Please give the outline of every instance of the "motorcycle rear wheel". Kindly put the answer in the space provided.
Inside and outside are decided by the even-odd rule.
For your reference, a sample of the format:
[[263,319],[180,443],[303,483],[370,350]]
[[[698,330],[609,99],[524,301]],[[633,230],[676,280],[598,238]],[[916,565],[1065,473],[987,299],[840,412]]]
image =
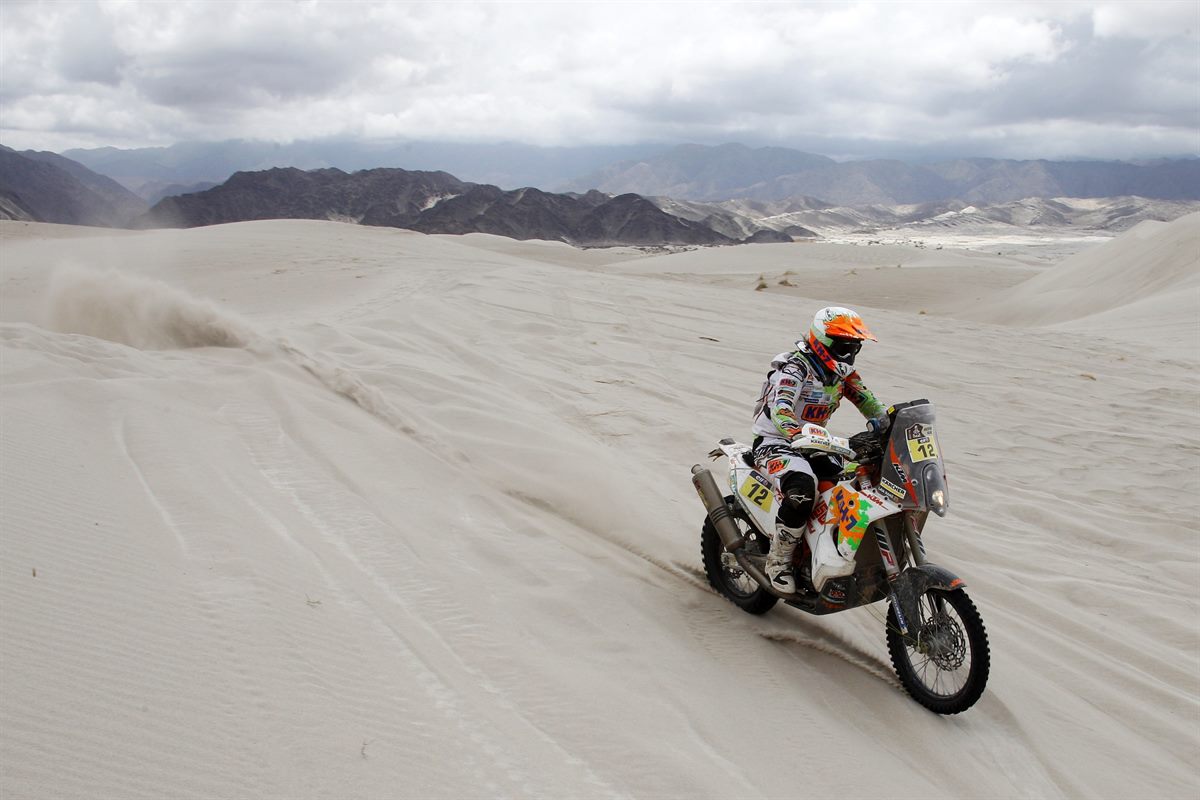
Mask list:
[[895,671],[905,689],[914,700],[935,713],[950,715],[960,713],[974,705],[983,693],[989,675],[990,659],[986,629],[974,604],[962,589],[947,591],[930,589],[918,600],[921,620],[910,620],[910,635],[902,635],[894,606],[889,606],[886,631],[887,643]]
[[[749,614],[760,615],[766,613],[778,602],[778,598],[771,594],[741,569],[731,555],[724,548],[711,520],[706,517],[701,536],[702,559],[708,581],[718,593]],[[743,535],[747,533],[749,526],[735,516],[734,521]],[[749,540],[746,546],[754,547],[754,540]],[[726,502],[732,501],[730,496]]]

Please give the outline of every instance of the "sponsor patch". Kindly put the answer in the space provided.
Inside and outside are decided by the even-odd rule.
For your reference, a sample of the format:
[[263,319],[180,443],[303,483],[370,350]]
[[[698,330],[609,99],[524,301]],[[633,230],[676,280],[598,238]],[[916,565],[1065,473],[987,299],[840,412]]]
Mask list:
[[776,458],[768,461],[766,466],[769,474],[773,475],[781,471],[790,463],[790,459],[780,458]]
[[794,380],[789,378],[782,378],[779,382],[780,387],[796,387],[798,383]]
[[806,421],[820,423],[828,419],[832,412],[829,406],[822,404],[808,404],[804,406],[800,417]]

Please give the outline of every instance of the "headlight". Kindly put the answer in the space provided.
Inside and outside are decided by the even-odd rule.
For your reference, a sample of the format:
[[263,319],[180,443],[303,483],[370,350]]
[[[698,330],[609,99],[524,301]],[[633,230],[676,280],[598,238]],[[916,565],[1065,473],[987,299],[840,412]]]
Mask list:
[[947,509],[945,491],[939,488],[932,491],[929,495],[930,509],[940,516],[945,516]]

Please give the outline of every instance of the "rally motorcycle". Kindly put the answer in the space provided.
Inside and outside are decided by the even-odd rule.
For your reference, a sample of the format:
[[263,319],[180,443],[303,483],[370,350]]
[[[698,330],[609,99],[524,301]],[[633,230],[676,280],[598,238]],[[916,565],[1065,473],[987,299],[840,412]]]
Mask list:
[[708,468],[696,464],[691,478],[708,512],[701,534],[703,562],[709,582],[722,595],[750,614],[764,614],[780,600],[811,614],[823,615],[888,600],[885,632],[892,663],[903,687],[918,703],[939,714],[955,714],[970,708],[983,693],[989,672],[989,644],[981,617],[963,588],[964,582],[946,569],[927,562],[922,534],[930,511],[944,517],[949,501],[943,461],[934,428],[934,408],[926,399],[889,407],[886,421],[848,439],[833,436],[824,427],[809,423],[791,445],[798,453],[825,452],[851,459],[835,480],[821,481],[814,509],[794,556],[793,569],[797,587],[795,594],[780,593],[764,574],[779,497],[769,478],[756,466],[750,446],[724,438],[709,456],[728,458],[728,494],[721,491]]

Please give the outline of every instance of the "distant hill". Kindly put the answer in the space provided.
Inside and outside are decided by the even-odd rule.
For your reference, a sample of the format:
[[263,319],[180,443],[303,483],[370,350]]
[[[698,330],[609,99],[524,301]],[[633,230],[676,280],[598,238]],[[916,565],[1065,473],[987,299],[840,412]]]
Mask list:
[[201,181],[196,183],[188,184],[154,182],[141,186],[139,197],[143,197],[148,205],[153,205],[167,197],[204,191],[219,185],[219,182],[209,181]]
[[19,152],[0,145],[0,218],[107,227],[120,227],[147,210],[147,204],[113,180],[93,172],[82,165],[54,153],[30,151]]
[[830,159],[783,148],[751,148],[735,144],[712,147],[686,144],[648,158],[616,164],[571,181],[567,187],[575,191],[598,190],[611,193],[633,191],[648,195],[664,195],[684,200],[717,201],[740,198],[767,201],[810,196],[838,206],[896,205],[956,200],[979,204],[1005,203],[1032,197],[1102,197],[1133,196],[1170,200],[1200,200],[1200,159],[1165,160],[1147,164],[1099,161],[1073,162],[965,159],[929,164],[914,164],[891,160],[836,162]]
[[1057,235],[1069,231],[1084,233],[1125,231],[1147,220],[1166,222],[1200,211],[1200,201],[1177,201],[1130,197],[1100,198],[1029,198],[1005,203],[970,205],[958,200],[920,204],[878,205],[851,207],[833,206],[812,200],[756,201],[739,200],[705,203],[658,197],[651,199],[667,213],[697,221],[732,238],[743,239],[760,229],[774,230],[794,238],[887,232],[917,239],[938,234],[989,235],[1035,235],[1040,231]]
[[727,144],[715,147],[682,145],[645,160],[615,164],[572,183],[569,188],[580,191],[594,189],[613,191],[610,187],[621,186],[617,191],[696,200],[719,200],[743,196],[740,192],[743,188],[771,181],[781,176],[834,167],[837,163],[826,157],[784,148],[771,147],[752,149],[740,144]]
[[598,192],[583,194],[552,194],[537,189],[503,190],[495,186],[466,183],[447,173],[383,169],[365,170],[350,174],[337,169],[303,170],[292,168],[278,168],[255,172],[238,172],[222,185],[202,192],[165,198],[135,222],[137,227],[190,227],[248,220],[280,218],[329,219],[372,225],[406,228],[429,233],[491,233],[517,239],[558,240],[581,246],[691,244],[731,244],[735,240],[700,224],[668,214],[644,198],[630,193],[613,198]]

